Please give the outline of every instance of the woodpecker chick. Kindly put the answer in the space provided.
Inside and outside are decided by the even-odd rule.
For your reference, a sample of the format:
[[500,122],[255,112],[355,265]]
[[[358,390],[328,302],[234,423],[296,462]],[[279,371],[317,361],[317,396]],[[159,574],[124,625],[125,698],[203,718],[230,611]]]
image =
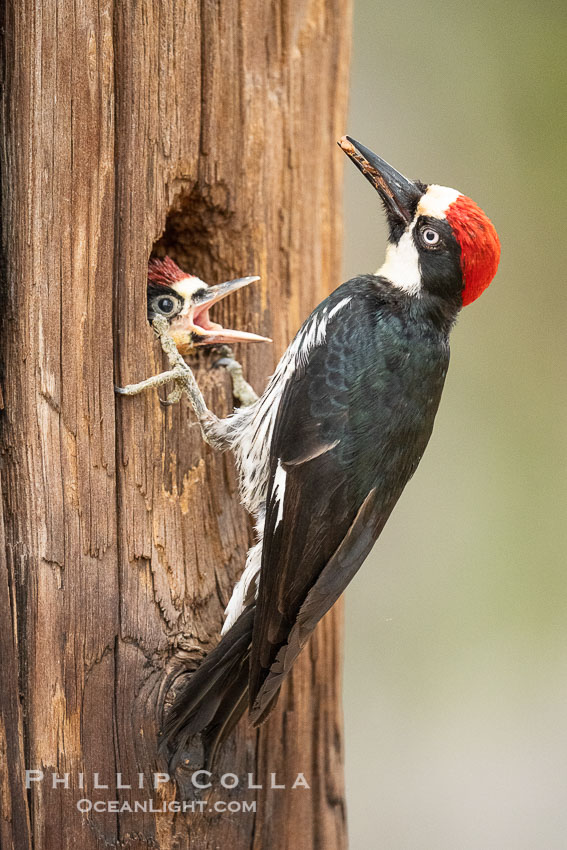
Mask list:
[[148,264],[148,318],[150,322],[159,317],[166,318],[170,326],[170,334],[182,356],[190,354],[195,348],[206,345],[229,344],[233,342],[257,342],[272,341],[267,338],[252,333],[224,328],[219,324],[212,321],[209,314],[211,307],[233,292],[261,278],[257,276],[249,276],[232,280],[213,286],[209,286],[199,278],[183,271],[168,256],[163,259],[151,258]]
[[188,369],[182,357],[193,353],[199,346],[223,345],[222,358],[217,364],[227,368],[232,380],[234,397],[240,400],[243,405],[252,404],[258,396],[244,379],[241,366],[235,359],[227,344],[234,342],[271,342],[268,338],[251,333],[225,328],[211,319],[209,312],[212,306],[239,289],[261,278],[257,276],[250,276],[227,281],[214,286],[209,286],[199,278],[184,272],[169,256],[163,259],[151,258],[148,264],[147,309],[148,319],[159,337],[163,348],[169,359],[172,369],[137,384],[114,388],[119,394],[132,395],[174,380],[177,388],[169,395],[166,403],[170,404],[179,401],[184,391],[189,395],[194,406],[200,404],[202,398],[191,398],[191,393],[196,391],[196,383],[188,378]]
[[275,705],[281,685],[320,619],[334,604],[366,558],[420,460],[430,438],[449,363],[449,334],[461,307],[474,301],[490,283],[499,264],[499,237],[489,219],[475,203],[454,189],[411,181],[355,140],[344,136],[339,145],[377,190],[386,212],[390,232],[385,262],[376,274],[364,274],[347,281],[314,309],[284,354],[263,395],[255,404],[222,421],[195,406],[206,439],[233,451],[239,465],[242,501],[256,519],[257,543],[248,553],[246,567],[228,605],[222,639],[181,687],[165,720],[162,742],[170,748],[172,770],[194,740],[202,741],[207,764],[247,707],[252,725],[263,723]]

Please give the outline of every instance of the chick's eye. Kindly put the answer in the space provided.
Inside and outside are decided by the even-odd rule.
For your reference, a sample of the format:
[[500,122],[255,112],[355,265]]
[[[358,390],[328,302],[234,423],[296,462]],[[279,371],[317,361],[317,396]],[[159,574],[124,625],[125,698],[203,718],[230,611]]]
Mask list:
[[177,305],[176,301],[169,297],[164,296],[160,298],[155,302],[158,309],[162,314],[166,315],[170,315],[175,309]]
[[423,227],[420,232],[423,240],[426,246],[434,246],[438,244],[440,240],[440,236],[438,232],[431,227]]

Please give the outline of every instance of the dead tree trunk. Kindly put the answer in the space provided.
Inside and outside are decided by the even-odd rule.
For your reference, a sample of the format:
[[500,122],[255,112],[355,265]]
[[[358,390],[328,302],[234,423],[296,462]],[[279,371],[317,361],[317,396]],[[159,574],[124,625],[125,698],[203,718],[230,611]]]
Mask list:
[[[176,799],[173,781],[152,789],[152,773],[166,769],[155,750],[164,678],[197,652],[215,645],[231,586],[242,568],[252,529],[239,503],[233,459],[212,453],[203,444],[187,403],[164,410],[155,393],[131,399],[114,398],[113,384],[139,380],[161,369],[161,355],[146,320],[146,265],[152,250],[169,252],[182,266],[211,282],[254,272],[263,280],[222,304],[220,320],[273,336],[274,345],[237,350],[250,382],[260,391],[280,354],[312,306],[339,282],[341,155],[334,144],[344,129],[350,26],[349,4],[338,0],[244,0],[240,4],[213,0],[57,0],[6,0],[3,13],[2,180],[2,384],[0,570],[0,708],[0,841],[2,848],[257,848],[340,848],[345,846],[340,693],[341,615],[337,609],[327,617],[301,658],[268,725],[257,734],[243,720],[224,750],[220,772],[237,774],[238,788],[215,787],[212,800],[258,803],[256,812],[153,813],[109,810],[108,801],[162,805]],[[213,411],[226,414],[232,405],[228,378],[206,354],[195,361],[196,376]],[[44,778],[26,791],[24,769],[42,771]],[[78,800],[102,801],[102,810],[78,811]],[[299,772],[311,787],[290,788]],[[262,789],[248,789],[249,774]]]

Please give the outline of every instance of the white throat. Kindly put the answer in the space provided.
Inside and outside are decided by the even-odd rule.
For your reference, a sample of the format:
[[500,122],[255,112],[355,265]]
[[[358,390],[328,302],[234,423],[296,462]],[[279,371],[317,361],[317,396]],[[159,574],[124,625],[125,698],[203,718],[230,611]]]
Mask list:
[[411,228],[405,231],[397,244],[390,243],[387,248],[385,260],[381,267],[377,270],[376,275],[386,277],[394,286],[416,296],[421,290],[421,278],[419,264],[419,254],[413,239],[413,223]]

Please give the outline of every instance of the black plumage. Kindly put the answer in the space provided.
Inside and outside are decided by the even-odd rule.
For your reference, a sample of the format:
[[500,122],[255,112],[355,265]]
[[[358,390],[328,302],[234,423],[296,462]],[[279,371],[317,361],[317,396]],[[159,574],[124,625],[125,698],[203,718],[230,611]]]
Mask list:
[[[370,275],[348,281],[316,309],[323,316],[346,297],[350,300],[327,322],[325,344],[312,349],[304,365],[286,385],[278,410],[270,452],[271,483],[268,493],[260,583],[254,623],[250,676],[251,721],[261,722],[291,665],[315,626],[345,588],[373,545],[407,482],[415,470],[430,437],[448,365],[450,317],[440,315],[434,298],[415,304],[412,297],[394,290],[388,282]],[[286,474],[283,507],[274,484],[278,464]],[[355,536],[358,545],[344,545]]]

